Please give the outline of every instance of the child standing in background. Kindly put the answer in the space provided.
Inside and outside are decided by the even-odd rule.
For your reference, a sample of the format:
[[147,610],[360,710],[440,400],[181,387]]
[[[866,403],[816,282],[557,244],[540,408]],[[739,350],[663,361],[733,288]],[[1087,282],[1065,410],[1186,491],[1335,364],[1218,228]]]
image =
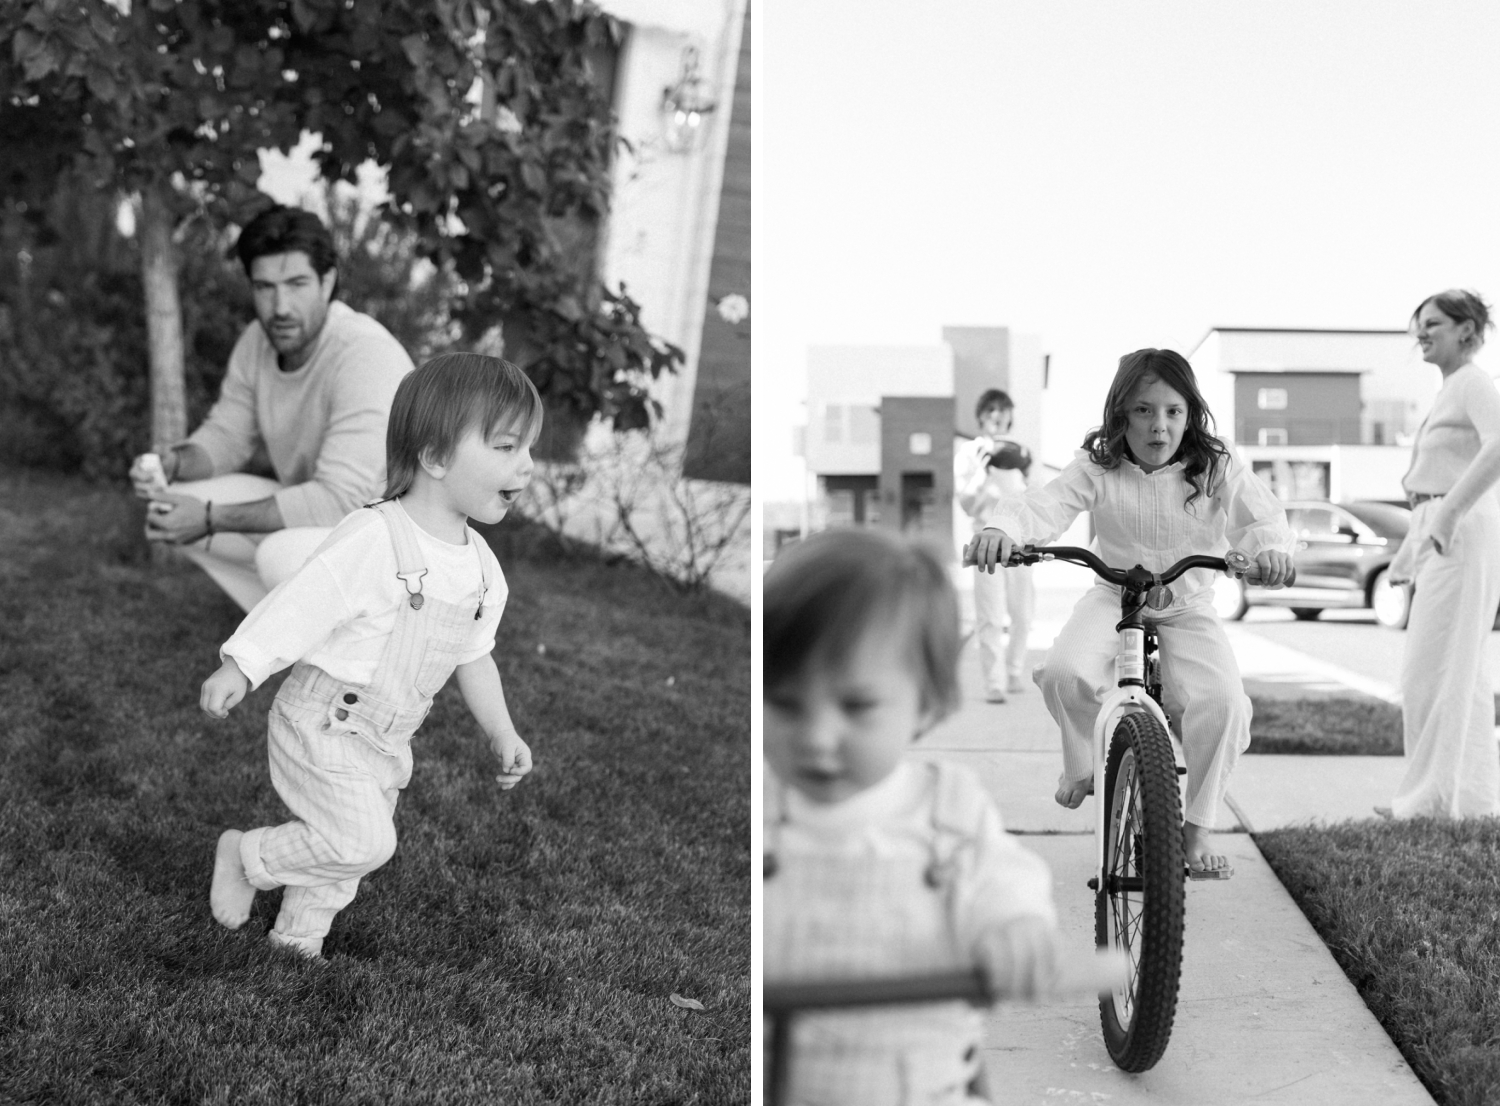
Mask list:
[[[958,610],[955,593],[938,558],[875,530],[841,529],[816,535],[782,553],[766,574],[764,588],[764,749],[769,768],[765,787],[764,971],[767,982],[937,973],[979,965],[995,992],[1031,997],[1052,990],[1061,960],[1049,870],[1044,862],[1003,831],[1000,815],[972,773],[949,763],[919,763],[905,756],[912,741],[957,705]],[[799,1016],[793,1028],[790,1103],[868,1105],[977,1102],[965,1090],[978,1071],[982,1014],[961,1001]]]
[[[1020,495],[1037,482],[1037,468],[1027,447],[1008,437],[1014,422],[1014,405],[1007,392],[990,388],[979,397],[975,410],[980,436],[955,449],[955,495],[962,510],[971,518],[974,534],[981,532],[995,507],[1004,498]],[[1029,633],[1036,603],[1032,570],[1027,565],[1005,573],[974,574],[975,637],[978,645],[987,702],[1004,703],[1011,694],[1023,692]],[[1007,615],[1010,635],[1006,643]]]
[[222,666],[203,683],[200,707],[219,719],[271,674],[292,665],[270,711],[268,740],[271,781],[295,819],[278,826],[225,831],[218,840],[210,898],[215,920],[234,930],[248,919],[255,891],[286,887],[270,941],[317,958],[336,913],[354,899],[360,878],[384,864],[395,850],[394,808],[412,770],[411,739],[443,684],[455,671],[462,696],[501,764],[500,787],[511,788],[531,770],[531,753],[511,721],[492,651],[508,591],[498,561],[467,520],[493,524],[503,518],[532,477],[531,448],[541,428],[542,402],[530,380],[511,363],[475,353],[440,355],[403,379],[395,395],[387,432],[388,482],[384,500],[347,516],[305,565],[255,606],[221,650]]

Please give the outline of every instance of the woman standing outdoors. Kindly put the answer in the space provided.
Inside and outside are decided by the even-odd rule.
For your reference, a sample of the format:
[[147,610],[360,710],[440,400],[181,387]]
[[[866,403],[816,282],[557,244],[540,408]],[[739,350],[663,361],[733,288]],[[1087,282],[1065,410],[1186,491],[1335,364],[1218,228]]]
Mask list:
[[1500,600],[1500,502],[1494,487],[1500,476],[1500,393],[1487,373],[1471,362],[1491,324],[1487,305],[1473,291],[1449,290],[1425,299],[1411,318],[1424,360],[1440,368],[1444,381],[1414,445],[1411,465],[1402,484],[1414,509],[1408,534],[1390,570],[1391,580],[1415,582],[1402,671],[1404,738],[1407,770],[1390,807],[1394,817],[1435,816],[1453,818],[1500,814],[1500,766],[1494,733],[1495,709],[1486,646]]

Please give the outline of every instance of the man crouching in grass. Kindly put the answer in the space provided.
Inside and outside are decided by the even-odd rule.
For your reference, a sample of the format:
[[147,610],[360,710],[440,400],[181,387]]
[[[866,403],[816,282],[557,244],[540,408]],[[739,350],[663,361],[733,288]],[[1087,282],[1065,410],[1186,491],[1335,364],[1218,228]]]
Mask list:
[[410,741],[439,690],[454,671],[464,699],[501,763],[500,787],[511,788],[531,770],[531,753],[511,721],[492,651],[508,588],[495,555],[467,521],[499,522],[529,482],[533,469],[530,451],[542,426],[542,402],[532,382],[510,362],[474,354],[441,355],[403,379],[394,398],[387,434],[388,482],[384,500],[349,514],[303,567],[259,602],[221,650],[222,666],[202,685],[201,708],[218,719],[273,673],[292,665],[269,714],[270,779],[295,819],[275,827],[225,831],[218,840],[210,897],[214,919],[233,930],[246,923],[256,891],[286,887],[270,941],[317,958],[335,915],[353,899],[361,877],[387,863],[395,850],[394,808],[413,768]]

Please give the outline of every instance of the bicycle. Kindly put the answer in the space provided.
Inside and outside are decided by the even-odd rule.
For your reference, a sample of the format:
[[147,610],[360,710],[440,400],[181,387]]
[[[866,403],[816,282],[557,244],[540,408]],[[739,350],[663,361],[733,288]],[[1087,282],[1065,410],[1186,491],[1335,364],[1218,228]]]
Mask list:
[[[1006,567],[1059,559],[1091,569],[1101,578],[1121,588],[1120,648],[1116,658],[1117,689],[1104,699],[1095,720],[1092,740],[1095,781],[1103,780],[1103,801],[1096,803],[1096,874],[1087,883],[1095,893],[1096,944],[1123,951],[1130,967],[1125,982],[1099,1001],[1103,1036],[1111,1060],[1124,1071],[1138,1073],[1151,1069],[1166,1051],[1174,1021],[1181,967],[1185,904],[1184,878],[1226,879],[1233,869],[1193,872],[1186,865],[1182,840],[1183,816],[1177,777],[1187,771],[1178,762],[1163,701],[1157,658],[1157,630],[1142,612],[1166,609],[1172,602],[1171,584],[1191,568],[1202,567],[1243,576],[1254,566],[1241,554],[1231,551],[1227,558],[1192,554],[1158,574],[1137,565],[1129,570],[1113,569],[1088,549],[1065,546],[1018,546]],[[964,564],[976,564],[972,544],[965,549]]]

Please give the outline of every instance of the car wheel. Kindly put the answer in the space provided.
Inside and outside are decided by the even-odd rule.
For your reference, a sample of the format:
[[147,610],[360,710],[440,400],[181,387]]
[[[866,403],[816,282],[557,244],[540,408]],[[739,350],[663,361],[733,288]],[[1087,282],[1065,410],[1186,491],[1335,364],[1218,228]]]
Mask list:
[[1378,623],[1392,629],[1404,629],[1408,621],[1411,603],[1412,591],[1410,584],[1392,584],[1389,580],[1387,571],[1383,570],[1374,579],[1370,588],[1370,604]]
[[1216,613],[1224,620],[1236,621],[1244,617],[1249,608],[1244,582],[1227,576],[1220,576],[1216,581],[1214,587],[1213,603]]
[[1310,621],[1318,619],[1321,613],[1321,608],[1292,607],[1291,610],[1295,618],[1300,621]]

